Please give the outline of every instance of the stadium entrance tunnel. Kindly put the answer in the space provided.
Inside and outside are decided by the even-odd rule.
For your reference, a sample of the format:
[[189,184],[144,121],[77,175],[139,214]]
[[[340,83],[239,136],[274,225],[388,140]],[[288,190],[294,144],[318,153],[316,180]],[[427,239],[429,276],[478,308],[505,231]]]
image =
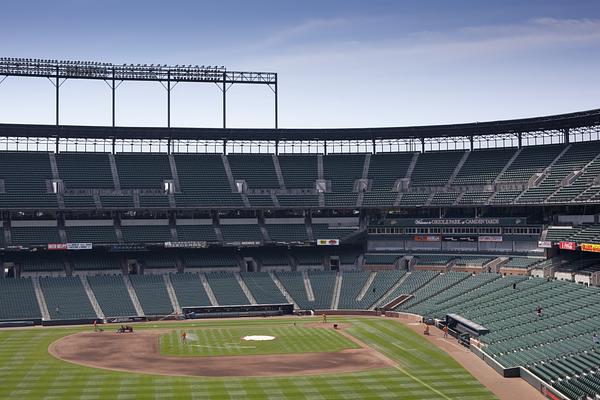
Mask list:
[[101,332],[85,332],[66,336],[51,344],[48,350],[51,355],[65,361],[85,366],[127,372],[177,376],[229,377],[252,376],[290,376],[356,372],[380,368],[393,367],[396,363],[348,335],[347,337],[361,346],[357,349],[347,349],[336,352],[314,353],[194,357],[163,356],[159,353],[158,342],[159,335],[169,332],[164,330],[153,330],[124,334]]

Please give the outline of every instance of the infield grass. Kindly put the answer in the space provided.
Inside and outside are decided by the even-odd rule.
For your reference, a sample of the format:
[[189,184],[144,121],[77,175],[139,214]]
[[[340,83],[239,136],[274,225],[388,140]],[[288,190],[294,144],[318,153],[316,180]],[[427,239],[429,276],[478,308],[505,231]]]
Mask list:
[[[336,352],[344,349],[361,348],[357,344],[331,328],[324,328],[305,327],[301,325],[294,326],[268,325],[257,326],[210,328],[184,331],[188,334],[185,344],[181,339],[181,330],[176,330],[160,336],[159,343],[160,353],[166,355],[201,356],[263,355],[268,354],[282,354],[316,352]],[[245,341],[241,338],[247,335],[268,335],[276,338],[270,341]]]
[[[386,399],[395,400],[402,399],[451,400],[460,399],[480,400],[496,398],[454,360],[409,329],[392,320],[369,318],[332,318],[332,320],[353,324],[346,331],[397,362],[399,367],[347,374],[275,378],[218,378],[174,377],[115,372],[76,365],[56,359],[48,354],[47,348],[54,341],[66,335],[90,328],[45,328],[0,330],[0,399],[78,399],[82,400],[127,399],[296,399]],[[196,327],[259,328],[266,324],[270,326],[288,326],[293,321],[315,323],[318,319],[300,318],[295,320],[281,319],[222,321],[215,320],[181,324],[153,324],[159,328],[190,329]],[[152,329],[153,323],[136,324],[136,329]]]

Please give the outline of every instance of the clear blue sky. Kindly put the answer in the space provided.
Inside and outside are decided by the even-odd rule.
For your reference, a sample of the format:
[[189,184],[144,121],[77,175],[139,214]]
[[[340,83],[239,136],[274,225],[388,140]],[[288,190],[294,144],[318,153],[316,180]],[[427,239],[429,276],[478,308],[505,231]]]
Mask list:
[[[392,126],[480,121],[560,113],[600,107],[600,1],[539,0],[527,1],[356,1],[352,0],[320,1],[111,1],[58,0],[3,3],[0,15],[0,56],[102,61],[116,63],[144,63],[225,65],[228,69],[276,71],[280,80],[280,127],[339,127]],[[54,92],[50,83],[41,79],[18,80],[10,78],[0,85],[0,122],[54,123]],[[64,85],[61,119],[64,124],[110,124],[109,90],[103,82],[67,81]],[[166,124],[164,89],[158,84],[124,83],[118,90],[117,124],[122,125],[160,126]],[[179,85],[173,92],[173,126],[221,126],[220,91],[212,85]],[[265,87],[234,86],[229,93],[228,125],[232,127],[272,126],[272,93]]]

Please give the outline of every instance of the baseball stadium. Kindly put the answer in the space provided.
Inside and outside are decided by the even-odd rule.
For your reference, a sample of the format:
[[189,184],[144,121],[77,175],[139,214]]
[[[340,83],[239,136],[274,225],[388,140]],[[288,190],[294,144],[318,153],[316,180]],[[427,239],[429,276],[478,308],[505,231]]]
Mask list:
[[[60,125],[60,85],[56,85],[56,123],[52,125],[0,124],[0,205],[2,212],[0,303],[1,398],[125,399],[132,398],[491,399],[579,399],[600,396],[598,337],[600,222],[600,110],[530,118],[466,124],[354,129],[236,129],[224,128],[162,128]],[[277,108],[277,73],[230,71],[222,67],[136,66],[34,59],[0,59],[0,74],[10,78],[101,79],[109,82],[139,80],[214,83],[218,85],[259,84],[272,86]]]
[[130,400],[134,399],[263,400],[600,400],[600,112],[597,87],[600,62],[600,2],[540,0],[494,2],[426,0],[201,2],[33,1],[3,3],[0,22],[0,400]]

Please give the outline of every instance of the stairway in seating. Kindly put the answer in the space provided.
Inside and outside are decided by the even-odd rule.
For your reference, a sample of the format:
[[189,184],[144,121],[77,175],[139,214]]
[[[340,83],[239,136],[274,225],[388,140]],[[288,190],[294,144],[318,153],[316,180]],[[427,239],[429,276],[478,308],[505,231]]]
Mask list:
[[133,305],[136,311],[138,317],[139,316],[144,316],[144,312],[143,309],[131,282],[128,275],[123,275],[123,279]]
[[358,302],[362,301],[362,300],[371,286],[377,274],[377,272],[371,272],[364,285],[357,297],[356,300]]
[[385,299],[399,287],[411,274],[411,272],[408,272],[402,276],[398,281],[376,301],[373,304],[369,309],[370,311],[375,309],[383,299]]
[[447,185],[451,185],[465,163],[471,153],[470,151],[465,151],[461,159],[457,165],[456,166],[452,174],[449,178],[447,184]]
[[105,316],[100,306],[94,293],[93,292],[85,275],[79,275],[82,285],[91,304],[96,314],[99,319],[104,320]]
[[31,278],[33,285],[37,301],[40,311],[43,320],[47,321],[51,319],[48,309],[46,301],[39,282],[39,277],[36,276]]
[[200,273],[199,276],[203,286],[207,294],[212,306],[219,306],[219,304],[206,277],[204,273]]
[[294,305],[294,309],[299,309],[298,305],[297,304],[286,289],[273,272],[269,272],[270,277],[288,302]]
[[237,281],[249,302],[251,304],[256,306],[257,302],[250,290],[247,286],[246,284],[243,280],[241,276],[238,272],[234,272],[234,275]]
[[341,292],[341,287],[342,283],[343,275],[338,271],[336,275],[336,279],[333,294],[331,306],[330,308],[333,310],[337,310],[338,309]]
[[310,280],[306,271],[303,271],[302,274],[303,280],[308,301],[313,302],[315,301],[315,297],[314,294]]
[[171,304],[173,309],[176,313],[181,315],[182,311],[179,303],[169,274],[165,274],[164,273],[163,278]]

